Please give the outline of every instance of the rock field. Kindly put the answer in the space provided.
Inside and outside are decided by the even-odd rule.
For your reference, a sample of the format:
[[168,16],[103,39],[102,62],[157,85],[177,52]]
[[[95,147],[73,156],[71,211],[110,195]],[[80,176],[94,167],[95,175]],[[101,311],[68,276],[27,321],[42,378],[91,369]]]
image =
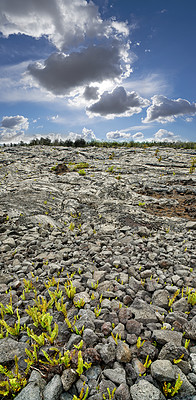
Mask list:
[[[177,150],[170,148],[129,148],[73,148],[39,146],[0,147],[0,303],[1,308],[0,331],[0,364],[12,371],[20,382],[18,388],[14,389],[12,381],[0,370],[0,398],[10,399],[13,392],[16,400],[100,400],[105,399],[128,400],[163,400],[169,398],[180,400],[196,400],[196,172],[190,173],[191,158],[196,154],[194,150]],[[16,359],[17,354],[19,373],[16,372]],[[25,371],[27,382],[22,384]]]

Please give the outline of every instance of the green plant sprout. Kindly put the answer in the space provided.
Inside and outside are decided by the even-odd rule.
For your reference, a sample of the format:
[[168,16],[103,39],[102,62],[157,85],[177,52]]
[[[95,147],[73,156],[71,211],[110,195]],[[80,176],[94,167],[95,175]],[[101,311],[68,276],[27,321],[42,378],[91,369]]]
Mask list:
[[72,400],[86,400],[87,398],[89,389],[87,385],[87,387],[85,395],[84,394],[84,386],[86,382],[85,383],[84,381],[83,386],[79,395],[79,396],[78,398],[75,394]]
[[64,286],[65,288],[66,293],[69,299],[73,299],[75,295],[76,291],[76,287],[73,286],[73,282],[71,280],[67,280],[67,281]]
[[[51,359],[45,350],[42,350],[42,352],[44,356],[47,361],[44,361],[40,360],[41,363],[46,364],[51,366],[55,366],[63,364],[66,368],[69,368],[70,366],[71,358],[69,350],[68,350],[62,355],[60,351],[57,349],[55,349],[56,351],[55,355]],[[58,355],[58,359],[57,357]],[[53,348],[52,349],[53,351]]]
[[33,339],[39,346],[44,346],[45,342],[45,337],[43,331],[42,334],[38,336],[34,333],[33,329],[30,329],[28,326],[27,329],[27,335]]
[[179,390],[183,382],[181,379],[180,374],[178,374],[178,377],[175,383],[175,386],[173,387],[171,387],[171,383],[170,382],[168,383],[164,382],[163,389],[164,394],[167,398],[168,394],[170,394],[172,398],[176,393],[178,393]]
[[78,345],[74,345],[74,346],[77,350],[81,350],[83,346],[83,341],[82,339]]
[[196,165],[196,158],[194,157],[192,157],[191,162],[191,167],[190,165],[189,173],[193,173],[195,171]]
[[8,313],[13,315],[14,311],[13,312],[12,299],[12,294],[10,291],[10,299],[9,304],[6,304],[5,308],[4,305],[1,303],[0,302],[1,311],[2,319],[5,313],[6,314]]
[[[116,388],[113,389],[112,393],[111,393],[109,388],[107,388],[108,396],[109,396],[109,400],[112,400],[114,397],[114,393],[115,395]],[[106,397],[104,393],[103,395],[103,399],[106,400]]]
[[74,230],[75,226],[75,225],[72,221],[69,226],[69,228],[72,232]]
[[75,301],[73,301],[74,305],[76,308],[80,308],[84,307],[85,303],[85,300],[83,299],[78,300],[77,302]]
[[17,321],[14,325],[14,327],[10,327],[4,319],[0,320],[0,324],[7,330],[7,332],[6,336],[8,336],[8,334],[15,336],[18,336],[20,332],[20,316],[17,308],[16,312],[17,314]]
[[82,176],[85,176],[86,175],[86,171],[84,169],[80,169],[79,171],[78,169],[78,174]]
[[95,298],[95,293],[93,291],[91,295],[91,300],[94,300]]
[[57,289],[56,288],[54,292],[53,292],[49,290],[48,289],[48,294],[50,295],[52,303],[51,304],[53,304],[53,302],[57,299],[61,299],[63,295],[63,294],[62,290]]
[[82,336],[84,329],[84,324],[81,329],[82,330],[77,330],[79,329],[75,326],[74,326],[76,334]]
[[136,345],[138,349],[144,345],[145,341],[144,339],[142,343],[141,338],[142,337],[138,337]]
[[180,359],[173,359],[174,364],[177,364],[181,362],[183,357],[184,357],[184,354],[183,354],[178,358]]
[[92,363],[89,363],[85,362],[85,364],[82,357],[82,353],[81,350],[79,350],[78,355],[78,368],[77,366],[76,372],[77,372],[79,376],[83,374],[84,368],[87,369],[89,369],[91,367]]
[[188,304],[191,304],[193,307],[196,303],[196,291],[193,293],[190,292],[188,295],[188,299],[187,300]]
[[1,381],[0,384],[0,394],[4,396],[6,396],[10,394],[14,397],[16,396],[14,394],[18,392],[27,384],[27,380],[19,373],[18,360],[18,359],[16,355],[14,359],[15,361],[15,368],[14,372],[8,370],[7,367],[0,365],[0,373],[6,376],[7,380],[5,381]]
[[33,286],[32,282],[28,280],[27,281],[24,277],[23,281],[25,288],[25,292],[27,293],[31,291],[29,290],[34,290],[35,288]]
[[96,318],[100,315],[101,311],[101,307],[100,309],[98,304],[97,308],[94,308],[94,311]]
[[186,348],[184,349],[188,349],[190,342],[190,338],[189,340],[187,339],[186,339],[184,347]]
[[97,281],[94,285],[92,281],[91,283],[92,289],[96,290],[98,286],[99,282],[97,279]]
[[27,363],[27,367],[25,373],[25,374],[29,374],[28,373],[32,365],[38,362],[38,347],[35,343],[33,346],[33,350],[28,350],[26,347],[25,352],[28,357],[25,361]]
[[121,341],[120,335],[117,333],[115,337],[114,335],[111,331],[111,335],[117,346],[118,344],[118,336]]
[[[52,308],[52,305],[54,301],[52,298],[48,303],[47,301],[43,296],[39,296],[39,297],[34,299],[34,301],[38,310],[43,313],[46,313],[48,309]],[[50,291],[48,290],[49,295],[50,295]]]
[[148,369],[150,366],[152,362],[152,360],[149,360],[149,355],[147,355],[146,359],[144,364],[143,364],[146,369]]
[[61,302],[57,302],[55,299],[55,306],[57,310],[58,311],[60,312],[61,311],[66,319],[67,317],[67,313],[66,306],[63,302],[63,298],[61,298]]
[[179,294],[180,293],[180,289],[178,289],[171,298],[169,298],[168,306],[171,307],[174,302],[176,298]]
[[112,166],[108,167],[109,168],[105,171],[107,172],[114,173],[114,166]]

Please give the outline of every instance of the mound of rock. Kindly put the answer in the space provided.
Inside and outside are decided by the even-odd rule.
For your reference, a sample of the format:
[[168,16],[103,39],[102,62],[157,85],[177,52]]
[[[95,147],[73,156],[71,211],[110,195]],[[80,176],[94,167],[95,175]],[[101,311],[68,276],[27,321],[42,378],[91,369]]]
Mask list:
[[[86,398],[90,400],[114,399],[119,400],[161,400],[173,397],[177,400],[196,400],[196,217],[195,213],[196,173],[190,174],[190,165],[194,150],[160,149],[158,158],[154,149],[117,149],[113,152],[108,149],[90,148],[76,149],[40,146],[1,148],[0,159],[0,207],[0,305],[1,309],[0,328],[0,360],[1,370],[0,383],[5,399],[15,394],[17,400],[74,400]],[[13,378],[5,375],[5,366],[19,383],[17,387],[13,385]]]

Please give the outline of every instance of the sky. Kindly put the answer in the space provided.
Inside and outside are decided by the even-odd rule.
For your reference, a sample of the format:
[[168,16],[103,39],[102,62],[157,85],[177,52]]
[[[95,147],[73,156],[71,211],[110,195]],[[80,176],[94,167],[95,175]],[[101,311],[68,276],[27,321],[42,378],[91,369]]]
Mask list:
[[196,0],[31,0],[0,0],[0,143],[17,143],[21,141],[28,142],[34,138],[49,137],[53,140],[58,139],[62,140],[83,138],[87,141],[95,140],[108,141],[196,141],[196,50],[195,46],[196,30]]

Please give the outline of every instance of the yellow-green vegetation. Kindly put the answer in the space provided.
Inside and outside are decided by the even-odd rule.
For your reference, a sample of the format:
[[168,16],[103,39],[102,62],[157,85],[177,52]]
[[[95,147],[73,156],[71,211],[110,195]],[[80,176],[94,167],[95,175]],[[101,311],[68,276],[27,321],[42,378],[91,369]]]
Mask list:
[[191,160],[191,165],[189,171],[189,173],[193,173],[195,171],[196,165],[196,157],[192,157]]
[[90,363],[84,362],[83,359],[81,350],[79,350],[78,355],[78,368],[77,366],[76,372],[77,372],[79,376],[83,374],[84,368],[87,369],[89,369],[90,368],[92,364]]
[[168,383],[164,382],[163,389],[164,395],[167,397],[169,394],[172,398],[176,393],[178,393],[179,390],[182,385],[183,381],[181,379],[180,374],[178,374],[178,377],[176,381],[174,386],[172,386],[170,382]]
[[[85,305],[85,301],[82,299],[74,303],[73,299],[76,291],[72,281],[74,274],[73,272],[70,277],[67,273],[64,286],[64,293],[62,285],[60,288],[60,280],[56,280],[54,277],[45,282],[45,287],[48,292],[48,297],[38,296],[33,281],[23,279],[24,288],[20,299],[26,302],[25,297],[30,291],[34,295],[33,300],[34,304],[29,305],[25,310],[26,314],[30,317],[35,328],[35,330],[31,327],[21,326],[20,321],[21,317],[18,309],[14,309],[11,290],[8,304],[4,305],[0,303],[1,316],[0,323],[1,330],[0,333],[0,339],[10,336],[18,336],[25,330],[29,338],[29,343],[30,347],[25,349],[26,355],[26,370],[19,374],[18,360],[15,356],[15,367],[10,370],[4,365],[0,365],[1,380],[0,381],[0,395],[6,398],[13,398],[27,383],[28,374],[32,368],[38,368],[42,365],[46,365],[48,372],[52,368],[59,368],[63,369],[72,367],[72,358],[77,350],[78,354],[78,362],[76,367],[76,371],[79,377],[86,369],[91,368],[91,363],[84,362],[81,349],[83,345],[83,339],[79,344],[74,346],[76,348],[72,352],[68,350],[62,353],[58,347],[58,338],[59,328],[57,323],[53,321],[53,317],[50,313],[50,310],[55,311],[62,312],[65,322],[70,330],[82,336],[84,329],[84,324],[80,330],[75,325],[78,317],[76,315],[70,320],[67,313],[66,306],[64,302],[66,297],[72,304],[77,309]],[[11,327],[7,322],[7,314],[11,314],[15,321]],[[83,397],[84,392],[82,391],[79,396],[79,399],[85,399],[88,394],[88,390]],[[32,274],[32,278],[37,283],[37,278]],[[46,352],[45,346],[49,348]]]
[[75,301],[73,301],[75,307],[80,308],[84,307],[85,303],[85,300],[83,299],[78,300],[77,302]]
[[86,173],[84,169],[79,169],[81,170],[78,170],[79,175],[84,176],[86,175]]
[[149,355],[147,355],[146,359],[144,364],[143,364],[146,369],[148,369],[150,366],[152,362],[152,361],[153,360],[149,359]]
[[189,340],[187,339],[186,339],[184,347],[186,348],[184,349],[188,349],[190,342],[190,338]]
[[187,301],[189,305],[190,303],[193,307],[196,303],[196,291],[194,292],[192,292],[192,289],[189,289],[187,292]]
[[121,340],[121,336],[118,332],[115,337],[112,331],[111,334],[111,335],[114,340],[117,346],[118,342],[118,337],[119,339],[120,340]]
[[[115,395],[116,388],[113,389],[112,393],[111,393],[109,388],[107,388],[108,396],[109,396],[109,400],[112,400],[114,397],[114,393]],[[105,400],[106,398],[105,394],[103,394],[103,399]]]
[[99,283],[98,279],[97,281],[94,285],[92,281],[91,283],[92,289],[97,289]]
[[177,364],[181,362],[183,357],[184,357],[184,354],[183,354],[178,358],[180,359],[173,359],[174,364]]
[[84,382],[83,386],[80,393],[79,397],[78,398],[75,394],[72,400],[85,400],[87,398],[89,389],[87,385],[87,388],[85,394],[84,393],[85,389],[84,387],[86,382]]
[[143,346],[143,345],[145,342],[145,340],[141,341],[141,337],[138,337],[136,345],[138,349]]
[[2,366],[4,365],[0,365],[0,373],[5,376],[6,380],[2,381],[0,381],[0,395],[7,396],[10,394],[14,397],[27,383],[27,379],[24,377],[19,373],[18,360],[17,356],[15,356],[15,366],[14,371],[8,370],[7,367]]
[[71,280],[67,280],[67,282],[65,284],[65,290],[67,295],[69,299],[73,299],[75,295],[76,291],[76,287],[73,286],[73,282]]
[[100,309],[98,304],[97,308],[94,308],[94,311],[96,318],[100,315],[101,311],[101,307]]
[[114,173],[114,166],[112,166],[108,167],[109,168],[105,171],[107,172],[112,173]]
[[168,306],[171,307],[174,302],[176,298],[179,294],[180,293],[180,289],[178,289],[171,298],[169,298]]
[[140,202],[137,204],[141,207],[145,206],[145,202]]

